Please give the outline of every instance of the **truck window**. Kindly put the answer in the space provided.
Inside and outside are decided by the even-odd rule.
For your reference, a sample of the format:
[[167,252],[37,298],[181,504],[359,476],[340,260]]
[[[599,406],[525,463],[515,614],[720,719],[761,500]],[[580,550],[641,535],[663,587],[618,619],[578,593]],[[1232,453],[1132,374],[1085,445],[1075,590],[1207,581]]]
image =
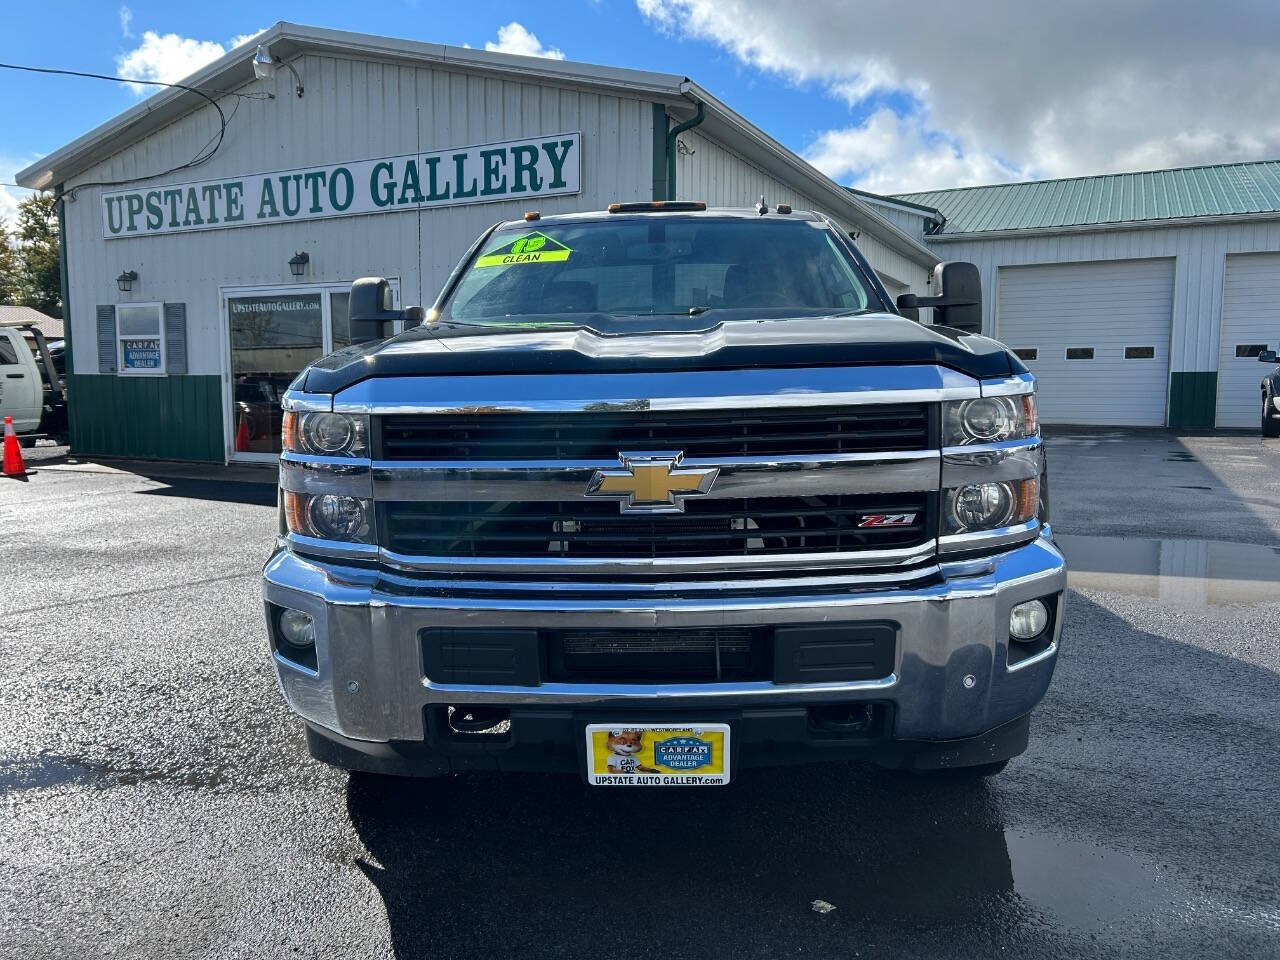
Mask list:
[[883,308],[856,265],[824,223],[812,221],[691,218],[661,219],[651,217],[551,224],[519,224],[496,231],[464,270],[462,279],[442,311],[442,318],[460,322],[503,323],[507,317],[548,317],[550,322],[572,322],[576,314],[606,314],[616,317],[674,316],[711,310],[734,310],[754,314],[849,312]]
[[15,365],[19,362],[18,357],[12,342],[7,333],[0,333],[0,366],[7,365]]

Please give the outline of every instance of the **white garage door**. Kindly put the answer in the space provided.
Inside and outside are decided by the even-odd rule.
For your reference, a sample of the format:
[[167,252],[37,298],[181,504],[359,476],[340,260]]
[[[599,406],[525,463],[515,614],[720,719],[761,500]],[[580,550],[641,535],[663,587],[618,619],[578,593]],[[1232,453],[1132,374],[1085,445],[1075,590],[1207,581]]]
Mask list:
[[1037,380],[1040,418],[1049,423],[1164,426],[1166,419],[1174,260],[1160,259],[1010,267],[1000,267],[998,285],[998,337],[1018,352]]
[[1226,260],[1217,385],[1216,422],[1219,427],[1258,428],[1260,416],[1260,379],[1272,368],[1257,362],[1256,357],[1261,349],[1276,349],[1280,344],[1280,253],[1229,255]]

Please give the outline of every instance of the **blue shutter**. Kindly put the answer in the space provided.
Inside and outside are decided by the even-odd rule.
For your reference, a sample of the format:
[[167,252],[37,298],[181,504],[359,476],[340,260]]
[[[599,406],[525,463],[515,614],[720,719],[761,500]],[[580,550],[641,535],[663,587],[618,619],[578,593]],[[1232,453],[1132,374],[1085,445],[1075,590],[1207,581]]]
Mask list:
[[117,369],[117,354],[116,313],[114,305],[98,305],[96,309],[97,324],[97,344],[99,373],[115,373]]
[[184,374],[188,373],[187,348],[187,324],[185,303],[165,303],[163,307],[163,317],[166,357],[166,371],[170,374]]

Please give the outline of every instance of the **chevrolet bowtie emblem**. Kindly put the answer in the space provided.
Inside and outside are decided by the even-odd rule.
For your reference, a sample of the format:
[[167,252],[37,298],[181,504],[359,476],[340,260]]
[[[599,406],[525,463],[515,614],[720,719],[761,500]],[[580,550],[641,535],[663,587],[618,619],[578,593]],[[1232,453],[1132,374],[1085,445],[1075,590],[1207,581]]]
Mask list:
[[719,467],[691,468],[681,467],[682,452],[624,452],[619,454],[622,469],[604,469],[596,471],[588,485],[585,497],[619,499],[621,512],[671,513],[684,511],[685,497],[703,495],[709,492],[719,473]]

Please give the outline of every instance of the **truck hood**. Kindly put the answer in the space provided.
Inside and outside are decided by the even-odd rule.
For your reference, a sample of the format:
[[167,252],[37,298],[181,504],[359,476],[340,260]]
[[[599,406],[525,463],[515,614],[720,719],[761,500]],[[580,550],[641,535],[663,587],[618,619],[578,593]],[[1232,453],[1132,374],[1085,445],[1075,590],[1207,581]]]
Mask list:
[[312,393],[333,394],[363,380],[382,376],[602,373],[839,366],[925,364],[942,365],[977,379],[1005,377],[1026,372],[1020,361],[996,340],[937,326],[924,326],[893,314],[862,314],[839,316],[724,321],[698,331],[606,333],[586,325],[545,327],[540,329],[443,324],[415,328],[386,341],[347,348],[317,361],[296,380],[293,388]]

